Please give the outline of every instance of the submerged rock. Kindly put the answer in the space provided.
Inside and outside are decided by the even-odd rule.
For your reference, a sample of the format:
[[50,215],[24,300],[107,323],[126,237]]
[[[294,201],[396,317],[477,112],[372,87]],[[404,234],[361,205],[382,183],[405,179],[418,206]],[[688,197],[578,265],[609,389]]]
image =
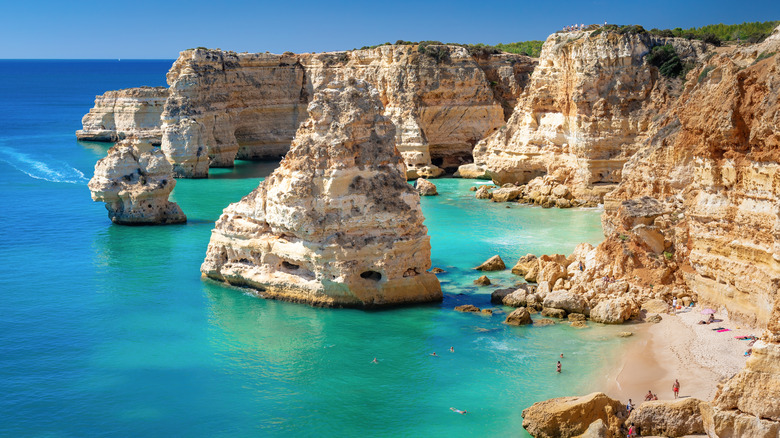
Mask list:
[[261,296],[325,306],[369,307],[442,300],[439,280],[430,271],[430,241],[420,208],[419,197],[406,181],[403,162],[395,147],[395,128],[388,118],[382,115],[383,108],[377,92],[364,81],[350,80],[330,84],[317,93],[308,108],[310,119],[300,127],[289,152],[276,170],[253,192],[225,209],[212,234],[202,272],[212,279],[257,289]]
[[172,168],[159,148],[154,148],[148,140],[129,139],[120,142],[109,150],[107,156],[98,161],[95,167],[95,173],[88,185],[93,200],[105,202],[109,217],[113,223],[128,225],[161,224],[173,224],[186,222],[186,217],[178,205],[167,200],[176,183],[172,173]]
[[464,312],[477,312],[477,313],[481,311],[481,309],[473,305],[469,304],[465,305],[456,306],[454,309],[455,311]]

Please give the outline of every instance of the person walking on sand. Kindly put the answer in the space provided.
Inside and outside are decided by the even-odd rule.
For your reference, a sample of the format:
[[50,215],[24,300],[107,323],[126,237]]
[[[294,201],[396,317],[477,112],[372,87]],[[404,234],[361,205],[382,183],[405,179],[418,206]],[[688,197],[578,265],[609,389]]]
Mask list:
[[675,296],[672,301],[672,305],[673,311],[675,314],[677,310],[677,299]]
[[673,388],[674,398],[677,399],[679,395],[680,384],[678,380],[676,379],[673,385]]
[[562,366],[560,361],[558,361],[557,364],[557,372],[560,373],[561,373],[561,370]]

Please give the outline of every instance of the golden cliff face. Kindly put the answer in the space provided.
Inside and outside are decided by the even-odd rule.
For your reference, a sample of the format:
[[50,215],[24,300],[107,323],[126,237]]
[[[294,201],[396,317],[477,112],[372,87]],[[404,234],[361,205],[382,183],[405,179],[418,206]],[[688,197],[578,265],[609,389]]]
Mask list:
[[127,138],[147,139],[153,143],[159,145],[161,140],[160,117],[166,100],[168,96],[168,90],[163,87],[141,87],[120,90],[108,91],[101,96],[96,96],[95,105],[82,119],[83,129],[75,132],[78,140],[115,142]]
[[730,316],[755,324],[766,324],[780,285],[780,135],[777,128],[780,117],[780,60],[777,55],[756,63],[744,58],[744,52],[740,51],[715,56],[688,75],[685,89],[672,111],[665,115],[657,130],[640,151],[624,168],[624,179],[619,188],[606,199],[605,230],[612,230],[618,202],[643,196],[650,196],[663,202],[681,202],[679,221],[673,227],[688,238],[675,246],[675,257],[688,267],[680,271],[688,288],[702,300],[728,309]]
[[600,189],[599,185],[619,183],[623,164],[635,151],[661,108],[666,108],[675,92],[674,84],[659,77],[657,69],[644,64],[643,58],[653,46],[669,43],[679,46],[678,52],[693,59],[705,50],[705,44],[643,35],[622,35],[612,32],[579,31],[552,34],[546,41],[539,61],[529,85],[521,96],[513,114],[506,126],[476,146],[474,154],[476,165],[482,167],[496,183],[525,183],[538,176],[549,175],[569,187],[576,198],[598,201],[608,190]]
[[442,295],[438,280],[430,271],[430,244],[416,191],[406,182],[402,160],[394,145],[396,136],[394,124],[384,115],[379,93],[366,82],[354,79],[322,85],[308,108],[310,118],[299,129],[289,151],[278,168],[255,190],[239,202],[226,208],[216,224],[201,271],[210,278],[257,289],[261,296],[325,306],[369,307],[440,300]]
[[231,167],[235,159],[277,158],[286,153],[297,128],[307,117],[306,106],[314,93],[326,83],[351,77],[366,80],[379,90],[386,114],[397,127],[397,145],[407,165],[409,178],[434,177],[471,159],[474,144],[504,124],[510,110],[525,87],[535,62],[526,56],[505,54],[474,58],[461,46],[430,46],[447,54],[439,59],[419,52],[416,45],[388,45],[372,49],[315,54],[238,53],[218,50],[193,49],[182,52],[167,75],[169,89],[156,89],[155,100],[133,96],[117,97],[131,90],[107,93],[96,100],[96,105],[84,119],[84,129],[78,133],[79,138],[113,142],[130,132],[137,136],[143,131],[160,143],[178,177],[207,177],[209,167]]

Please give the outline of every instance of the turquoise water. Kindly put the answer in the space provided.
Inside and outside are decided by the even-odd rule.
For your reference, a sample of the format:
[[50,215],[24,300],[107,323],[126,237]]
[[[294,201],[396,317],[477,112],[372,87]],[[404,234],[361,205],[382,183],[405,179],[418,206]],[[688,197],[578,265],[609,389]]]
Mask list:
[[[464,302],[488,308],[490,288],[478,288],[471,283],[479,275],[470,268],[498,252],[510,266],[524,253],[569,253],[579,241],[598,242],[601,237],[598,210],[554,210],[497,204],[474,199],[468,187],[478,182],[452,179],[436,180],[441,196],[423,198],[422,203],[433,246],[433,264],[448,271],[440,275],[445,295],[444,303],[383,311],[321,309],[255,298],[240,290],[201,279],[199,271],[213,224],[224,207],[252,190],[276,163],[240,163],[236,170],[214,170],[207,180],[179,180],[173,196],[189,216],[187,225],[159,227],[124,227],[111,224],[102,204],[92,202],[86,185],[96,160],[105,155],[108,144],[77,142],[73,134],[96,95],[110,89],[141,85],[162,85],[169,62],[47,61],[0,61],[0,267],[0,435],[44,437],[119,436],[424,436],[500,436],[521,434],[521,411],[535,401],[589,390],[622,341],[614,335],[618,328],[596,327],[579,331],[563,325],[548,327],[506,327],[502,315],[488,317],[451,311]],[[509,286],[518,279],[507,272],[488,276],[501,286]],[[554,372],[559,353],[565,353],[562,375]],[[448,408],[468,409],[469,415],[455,415]]]

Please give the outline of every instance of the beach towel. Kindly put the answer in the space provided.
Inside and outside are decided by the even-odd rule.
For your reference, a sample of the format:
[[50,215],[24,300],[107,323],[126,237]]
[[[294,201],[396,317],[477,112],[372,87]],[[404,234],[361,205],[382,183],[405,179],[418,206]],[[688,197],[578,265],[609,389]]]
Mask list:
[[722,327],[719,327],[711,329],[713,331],[719,331],[725,329]]
[[730,331],[730,329],[724,328],[725,329],[717,330],[717,332],[725,332]]

